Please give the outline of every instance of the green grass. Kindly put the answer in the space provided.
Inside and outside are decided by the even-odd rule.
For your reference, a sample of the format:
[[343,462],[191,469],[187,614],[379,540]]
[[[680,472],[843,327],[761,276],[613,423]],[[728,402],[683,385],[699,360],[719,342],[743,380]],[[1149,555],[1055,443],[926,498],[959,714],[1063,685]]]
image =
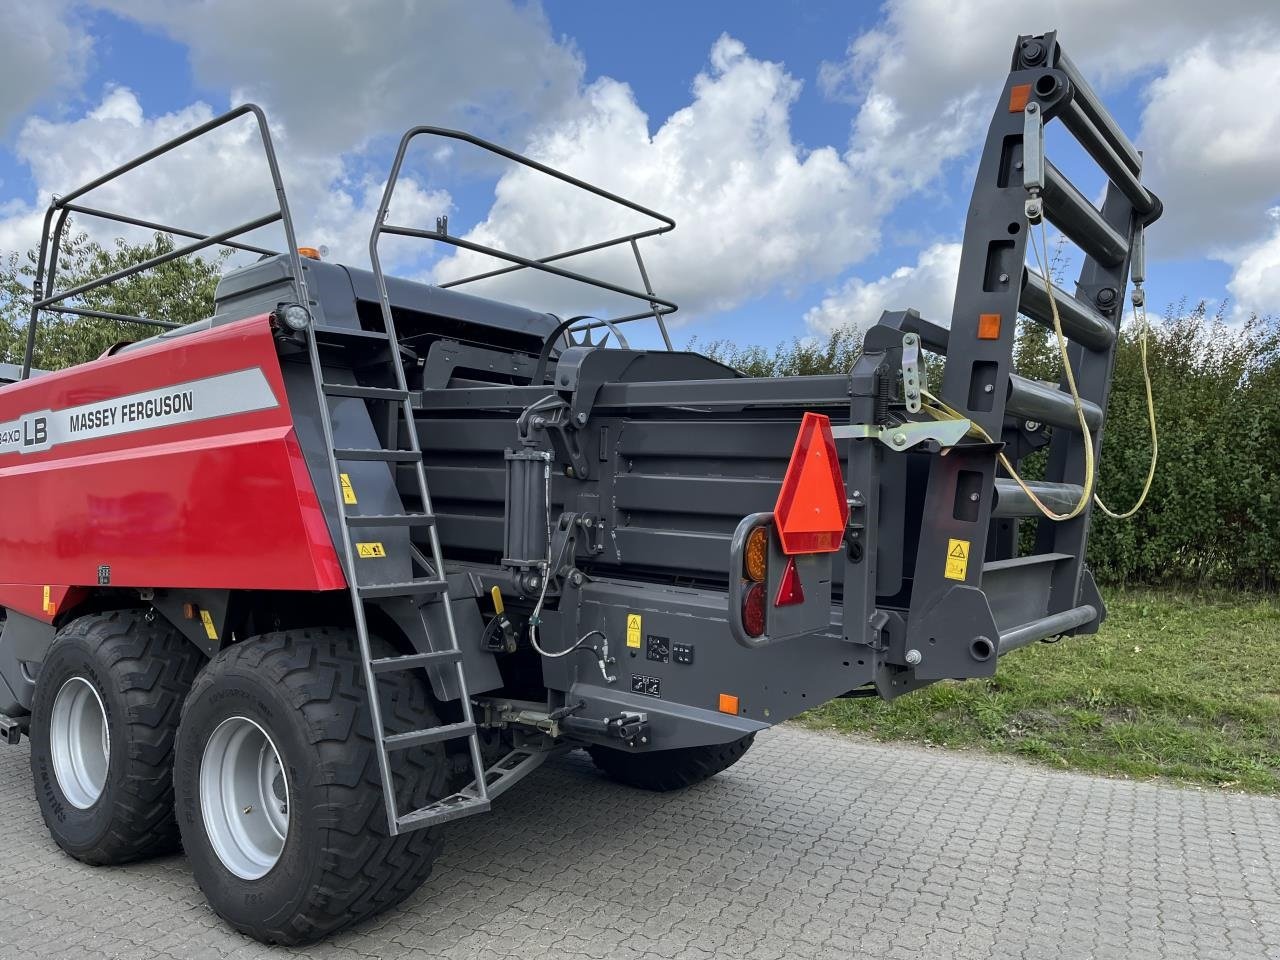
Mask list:
[[1103,590],[1110,612],[1098,635],[1033,645],[1000,660],[996,678],[939,683],[889,703],[872,700],[837,700],[798,718],[797,722],[812,728],[867,734],[883,740],[902,740],[1010,754],[1055,766],[1137,778],[1161,777],[1198,784],[1280,795],[1280,601],[1240,594],[1176,594],[1134,590]]

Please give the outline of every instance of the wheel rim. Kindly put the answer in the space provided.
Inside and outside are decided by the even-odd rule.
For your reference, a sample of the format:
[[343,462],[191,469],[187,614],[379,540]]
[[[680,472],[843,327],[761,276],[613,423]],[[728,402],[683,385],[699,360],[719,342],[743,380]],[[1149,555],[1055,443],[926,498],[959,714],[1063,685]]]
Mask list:
[[55,777],[64,796],[71,805],[82,810],[93,806],[102,795],[107,777],[110,754],[110,737],[104,706],[95,688],[86,678],[76,676],[67,680],[58,691],[54,701],[51,720],[50,743]]
[[202,814],[207,834],[214,850],[225,867],[241,879],[255,880],[265,876],[276,864],[284,847],[289,825],[289,800],[288,785],[277,749],[264,729],[249,718],[233,717],[222,722],[207,742],[202,757],[199,788]]

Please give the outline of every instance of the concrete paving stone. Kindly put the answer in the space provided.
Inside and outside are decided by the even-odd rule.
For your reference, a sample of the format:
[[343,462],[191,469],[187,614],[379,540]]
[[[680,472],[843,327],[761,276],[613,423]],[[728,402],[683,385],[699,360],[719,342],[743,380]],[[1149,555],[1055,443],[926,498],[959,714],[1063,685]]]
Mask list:
[[41,957],[92,960],[255,960],[269,956],[327,960],[486,958],[772,960],[857,956],[874,960],[1143,960],[1280,960],[1280,800],[1062,773],[976,755],[870,743],[781,728],[765,733],[742,762],[713,781],[680,793],[657,795],[627,790],[602,778],[580,753],[549,764],[496,805],[494,813],[447,826],[445,848],[431,880],[400,909],[303,951],[266,948],[231,931],[208,909],[181,856],[122,868],[92,869],[65,857],[50,840],[31,795],[27,748],[0,748],[0,802],[7,815],[0,841],[0,960]]

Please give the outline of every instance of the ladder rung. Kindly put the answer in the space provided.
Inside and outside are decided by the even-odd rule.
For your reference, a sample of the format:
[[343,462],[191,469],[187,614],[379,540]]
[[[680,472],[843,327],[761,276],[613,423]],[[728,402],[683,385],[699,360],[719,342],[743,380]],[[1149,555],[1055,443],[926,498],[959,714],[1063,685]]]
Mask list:
[[383,741],[384,749],[390,751],[401,750],[446,740],[459,739],[473,735],[477,729],[475,723],[459,722],[424,730],[412,731],[386,737]]
[[359,593],[362,598],[381,598],[397,596],[424,594],[438,594],[444,592],[447,588],[447,582],[443,580],[414,580],[404,582],[380,584],[362,585],[357,587]]
[[375,674],[414,669],[427,666],[459,661],[462,657],[461,651],[455,650],[444,650],[446,651],[431,652],[375,659],[370,662]]
[[398,831],[405,831],[432,825],[436,825],[476,813],[486,812],[491,809],[491,801],[463,792],[459,792],[397,818],[396,824]]
[[388,338],[385,332],[368,330],[357,328],[340,327],[325,325],[313,325],[312,329],[315,337],[347,338],[357,340],[366,340],[387,342]]
[[409,391],[396,388],[386,388],[325,382],[321,384],[324,393],[330,396],[399,401],[407,400],[410,395]]
[[420,452],[409,450],[375,449],[334,449],[335,460],[344,461],[381,461],[403,463],[417,462],[421,457]]
[[420,513],[400,514],[346,516],[347,526],[354,527],[406,526],[413,527],[432,526],[435,522],[435,515]]

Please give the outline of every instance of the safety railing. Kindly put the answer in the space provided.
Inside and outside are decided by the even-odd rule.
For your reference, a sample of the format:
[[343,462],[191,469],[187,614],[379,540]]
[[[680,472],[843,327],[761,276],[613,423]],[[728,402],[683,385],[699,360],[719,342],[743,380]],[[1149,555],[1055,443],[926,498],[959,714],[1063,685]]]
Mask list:
[[[667,349],[673,349],[664,318],[678,309],[677,304],[658,295],[653,288],[639,246],[640,240],[667,232],[676,227],[673,219],[604,189],[491,142],[462,131],[430,126],[417,126],[406,132],[400,141],[370,235],[369,253],[373,271],[386,309],[386,284],[378,249],[381,236],[390,235],[429,240],[508,262],[506,266],[440,283],[439,287],[452,288],[525,270],[533,270],[600,289],[647,304],[649,309],[608,318],[582,317],[558,326],[552,337],[651,318],[655,321]],[[654,221],[659,225],[538,258],[529,258],[448,233],[448,217],[438,217],[435,231],[385,222],[410,144],[421,136],[460,141],[621,206]],[[556,265],[560,261],[629,244],[644,289],[640,290]]]
[[[54,198],[45,214],[32,289],[32,301],[21,378],[29,378],[34,355],[40,318],[43,312],[135,323],[169,330],[181,324],[156,318],[139,317],[67,303],[77,297],[215,246],[264,255],[289,254],[298,303],[306,303],[305,283],[292,220],[273,142],[263,110],[253,104],[245,104],[206,122],[121,165],[68,194]],[[276,198],[276,209],[217,233],[207,234],[81,203],[80,198],[136,169],[245,116],[252,116],[257,124]],[[193,241],[141,262],[63,290],[56,289],[59,261],[69,217],[71,213],[186,238]],[[236,239],[275,223],[282,223],[287,250],[278,251]]]

